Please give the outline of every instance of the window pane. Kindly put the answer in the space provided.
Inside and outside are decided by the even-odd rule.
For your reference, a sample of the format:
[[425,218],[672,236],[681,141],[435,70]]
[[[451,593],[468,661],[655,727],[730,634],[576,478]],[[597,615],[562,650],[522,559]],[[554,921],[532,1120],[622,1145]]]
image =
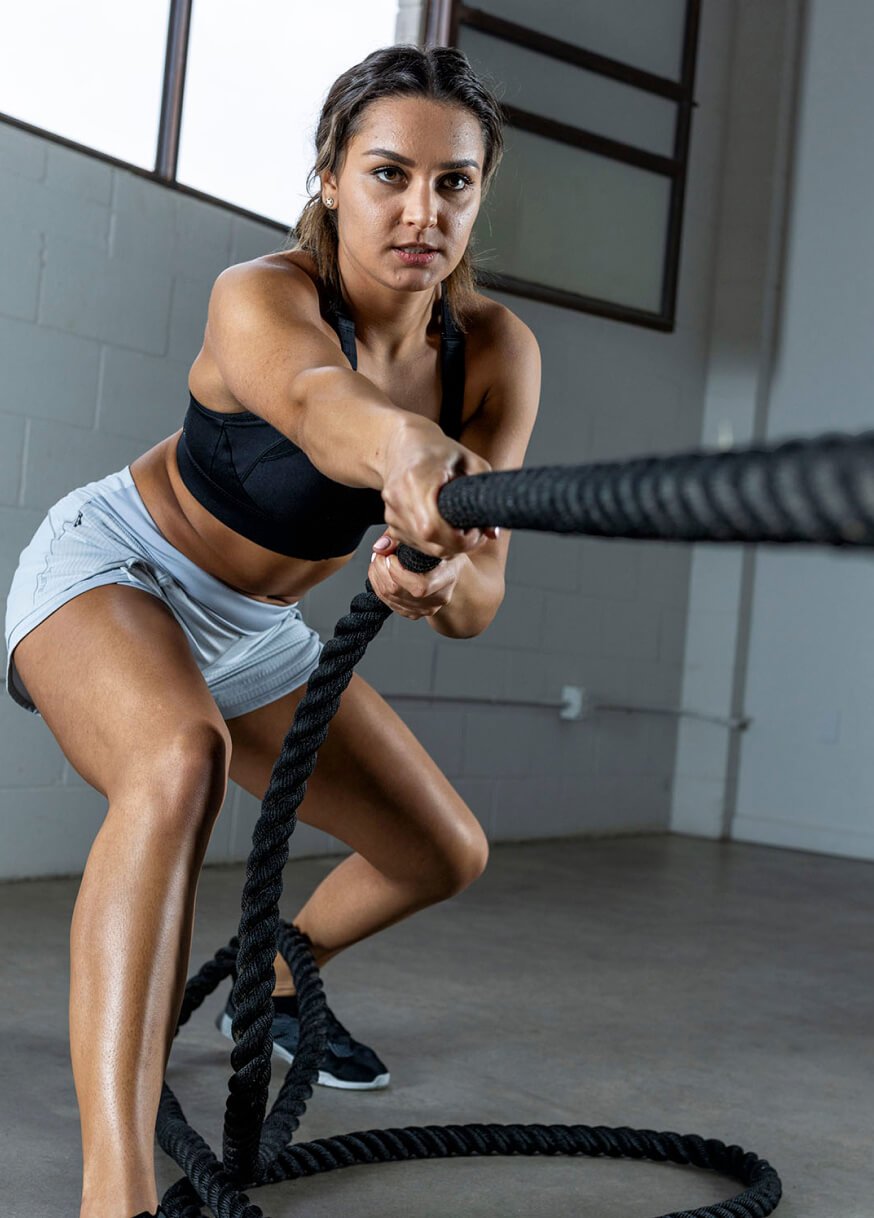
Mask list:
[[476,249],[482,254],[481,267],[535,283],[655,312],[660,311],[662,275],[670,198],[669,178],[523,131],[508,128],[506,154],[475,228]]
[[154,169],[169,14],[169,0],[119,4],[117,0],[26,0],[1,0],[0,5],[0,111],[143,168]]
[[528,0],[477,0],[476,6],[496,16],[537,30],[557,38],[674,80],[679,80],[681,62],[686,0],[572,0],[539,0],[535,6]]
[[460,46],[475,67],[501,82],[500,98],[504,103],[665,156],[673,156],[676,105],[671,101],[467,27],[461,26],[459,33]]
[[313,137],[324,96],[336,77],[377,48],[394,44],[398,0],[332,0],[330,6],[287,0],[211,0],[193,5],[178,173],[179,181],[289,226],[296,220],[306,198],[306,176],[314,161]]

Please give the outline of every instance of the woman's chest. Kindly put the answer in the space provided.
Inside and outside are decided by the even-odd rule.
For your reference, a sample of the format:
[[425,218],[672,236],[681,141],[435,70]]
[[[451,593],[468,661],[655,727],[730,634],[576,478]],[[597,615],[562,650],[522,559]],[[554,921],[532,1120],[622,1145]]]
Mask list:
[[440,425],[450,438],[461,440],[461,431],[476,411],[485,396],[484,370],[481,360],[468,351],[442,351],[439,346],[415,360],[404,363],[381,364],[370,359],[364,351],[360,352],[357,370],[381,390],[399,409],[420,415]]
[[435,422],[440,422],[444,393],[444,380],[440,352],[430,349],[414,360],[403,363],[396,361],[386,363],[373,360],[363,349],[359,351],[357,371],[369,380],[388,397],[393,404],[402,410],[421,415]]

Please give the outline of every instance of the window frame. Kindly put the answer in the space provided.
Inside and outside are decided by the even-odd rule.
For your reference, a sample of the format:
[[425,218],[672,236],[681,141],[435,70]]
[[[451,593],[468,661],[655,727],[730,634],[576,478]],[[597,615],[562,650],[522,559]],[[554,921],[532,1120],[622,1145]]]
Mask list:
[[[671,176],[672,181],[664,258],[660,312],[656,313],[489,271],[477,272],[480,286],[670,333],[676,327],[676,305],[692,112],[697,105],[693,97],[701,0],[686,0],[681,77],[677,82],[470,7],[464,0],[425,0],[425,45],[456,45],[462,23],[538,52],[673,100],[677,106],[673,157],[669,158],[513,107],[503,107],[508,125]],[[214,205],[287,236],[291,226],[176,180],[190,25],[193,0],[170,0],[162,95],[154,170],[150,170],[0,111],[0,122],[107,163],[184,195]]]
[[697,105],[694,92],[701,0],[686,0],[680,79],[675,81],[479,9],[461,0],[428,0],[425,44],[458,46],[459,32],[463,26],[675,102],[674,155],[668,157],[509,105],[501,106],[507,125],[671,178],[671,185],[662,269],[660,307],[657,312],[594,297],[492,271],[477,271],[477,281],[483,287],[666,332],[676,329],[676,309],[692,114]]
[[217,206],[287,236],[292,224],[284,224],[227,200],[179,182],[176,178],[181,127],[188,45],[193,0],[170,0],[161,105],[156,145],[155,168],[151,170],[0,111],[0,122],[88,156],[156,183],[187,197]]

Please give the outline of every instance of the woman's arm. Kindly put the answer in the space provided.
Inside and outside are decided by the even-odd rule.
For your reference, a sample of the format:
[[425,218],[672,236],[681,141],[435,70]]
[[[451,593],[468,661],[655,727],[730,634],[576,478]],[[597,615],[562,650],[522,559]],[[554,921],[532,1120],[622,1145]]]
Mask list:
[[297,444],[324,475],[350,486],[382,489],[386,452],[391,436],[422,423],[435,429],[435,425],[396,406],[371,380],[351,369],[345,355],[320,328],[318,292],[308,274],[291,264],[279,267],[243,263],[226,269],[216,279],[210,298],[205,345],[228,389],[241,405],[255,413]]
[[395,405],[371,380],[351,369],[344,354],[322,329],[317,289],[306,272],[287,263],[281,267],[262,263],[231,266],[217,278],[210,300],[205,348],[215,362],[231,395],[245,408],[265,419],[302,449],[314,466],[328,477],[352,487],[370,487],[380,491],[396,536],[426,553],[442,558],[473,550],[480,540],[479,529],[465,535],[442,520],[436,507],[436,489],[455,475],[489,471],[488,463],[445,434],[437,424]]
[[[459,442],[486,460],[494,471],[522,467],[538,412],[541,386],[541,357],[537,339],[528,326],[507,308],[498,306],[485,335],[487,348],[484,352],[488,388],[484,399],[461,433]],[[485,541],[473,552],[456,556],[451,561],[459,563],[459,577],[450,603],[427,621],[438,634],[454,638],[471,637],[485,630],[497,613],[505,595],[505,569],[512,530],[502,529],[499,538]]]
[[[541,373],[540,351],[534,334],[517,316],[497,302],[489,302],[488,321],[468,338],[468,363],[485,387],[481,403],[463,429],[459,442],[487,461],[492,469],[516,469],[522,466],[538,410]],[[481,540],[469,552],[452,556],[426,576],[404,570],[393,552],[396,548],[395,530],[387,531],[392,540],[387,563],[384,551],[376,556],[368,575],[377,594],[403,615],[415,619],[424,615],[433,630],[446,637],[465,638],[480,634],[491,623],[503,599],[505,588],[504,575],[511,531],[502,530],[498,538]]]

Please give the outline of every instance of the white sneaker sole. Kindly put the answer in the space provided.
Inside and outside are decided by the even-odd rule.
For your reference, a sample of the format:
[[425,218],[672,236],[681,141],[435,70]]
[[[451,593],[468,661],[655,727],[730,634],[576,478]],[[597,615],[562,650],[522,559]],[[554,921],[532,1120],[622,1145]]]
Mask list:
[[[378,1075],[371,1082],[351,1082],[339,1079],[331,1074],[320,1070],[317,1079],[318,1084],[339,1089],[356,1090],[364,1090],[381,1089],[389,1085],[390,1079],[390,1072]],[[231,1017],[224,1011],[220,1020],[219,1029],[223,1035],[233,1041]],[[273,1054],[290,1064],[294,1061],[294,1056],[274,1041]]]

